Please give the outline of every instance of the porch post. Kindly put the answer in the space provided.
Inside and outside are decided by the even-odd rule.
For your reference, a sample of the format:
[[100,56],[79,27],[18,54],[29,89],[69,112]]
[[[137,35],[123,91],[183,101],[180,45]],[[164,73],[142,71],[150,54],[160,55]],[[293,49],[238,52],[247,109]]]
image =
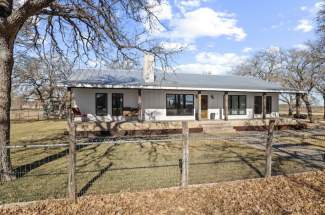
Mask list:
[[263,119],[266,119],[266,93],[263,93],[262,99],[263,101],[262,107],[263,107],[262,113],[263,117]]
[[227,122],[228,118],[228,92],[226,92],[224,93],[223,104],[224,117],[224,121],[225,119]]
[[138,89],[138,120],[141,121],[143,120],[143,116],[142,105],[142,90],[140,89]]
[[197,100],[198,107],[197,111],[198,109],[197,114],[197,120],[199,120],[200,122],[201,118],[201,91],[198,91]]
[[301,94],[300,93],[296,93],[296,117],[298,117],[299,119],[300,114],[301,100]]

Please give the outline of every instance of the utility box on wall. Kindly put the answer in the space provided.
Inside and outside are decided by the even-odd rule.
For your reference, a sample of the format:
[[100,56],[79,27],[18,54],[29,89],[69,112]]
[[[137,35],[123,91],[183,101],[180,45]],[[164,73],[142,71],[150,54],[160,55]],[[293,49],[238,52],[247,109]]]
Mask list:
[[211,120],[215,120],[216,116],[216,113],[210,113],[210,118]]

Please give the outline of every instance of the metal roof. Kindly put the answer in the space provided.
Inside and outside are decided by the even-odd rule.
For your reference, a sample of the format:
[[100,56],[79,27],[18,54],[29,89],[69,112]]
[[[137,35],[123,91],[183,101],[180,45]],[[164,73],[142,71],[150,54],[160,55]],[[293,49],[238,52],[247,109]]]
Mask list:
[[142,72],[139,70],[117,70],[109,69],[111,70],[89,69],[79,69],[74,71],[69,80],[64,85],[68,87],[87,88],[130,88],[153,89],[168,89],[191,90],[201,90],[224,91],[230,91],[261,92],[279,92],[296,93],[301,91],[286,89],[276,83],[269,82],[255,78],[229,75],[217,75],[199,74],[177,73],[171,73],[155,72],[155,83],[144,83],[142,76]]

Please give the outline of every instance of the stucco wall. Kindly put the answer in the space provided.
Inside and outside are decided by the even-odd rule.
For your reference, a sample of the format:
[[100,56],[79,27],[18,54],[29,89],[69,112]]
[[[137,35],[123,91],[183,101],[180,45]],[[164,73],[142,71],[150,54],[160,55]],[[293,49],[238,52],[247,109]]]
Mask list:
[[[201,91],[202,95],[208,95],[208,119],[210,119],[212,113],[216,114],[215,115],[215,119],[218,120],[220,119],[224,119],[224,114],[223,116],[224,111],[223,106],[223,97],[224,93],[222,92],[215,92]],[[262,114],[258,115],[254,114],[254,97],[257,96],[262,96],[262,93],[250,93],[234,92],[230,92],[229,95],[246,95],[246,115],[228,115],[229,120],[230,119],[245,119],[262,118]],[[266,95],[268,96],[272,96],[272,112],[271,114],[267,114],[267,117],[278,117],[279,115],[278,97],[278,93],[267,93]]]
[[[79,107],[82,112],[88,114],[89,118],[99,120],[109,121],[112,120],[122,120],[122,118],[112,118],[111,114],[112,110],[112,93],[123,93],[124,97],[124,107],[130,107],[135,108],[138,106],[137,102],[138,98],[137,89],[95,89],[77,88],[72,90],[74,97],[73,102],[74,106]],[[166,116],[166,93],[187,94],[194,94],[195,104],[197,104],[196,99],[196,92],[189,91],[143,90],[142,94],[143,110],[144,116],[146,121],[183,120],[195,120],[197,106],[195,108],[193,116]],[[212,113],[215,113],[215,120],[223,119],[223,92],[208,92],[202,91],[202,95],[208,95],[208,118],[210,119]],[[247,106],[246,115],[229,115],[229,119],[246,119],[261,118],[262,115],[253,115],[254,107],[254,96],[262,95],[262,93],[240,93],[232,92],[228,95],[246,95],[247,101]],[[104,117],[97,117],[95,113],[95,93],[107,93],[108,107],[108,115]],[[268,96],[272,96],[272,113],[266,117],[278,117],[279,108],[278,103],[278,93],[269,93]]]
[[[101,120],[102,121],[121,120],[123,118],[119,117],[113,117],[111,116],[112,112],[112,93],[123,93],[124,103],[124,107],[126,107],[137,108],[138,104],[137,105],[138,95],[137,90],[130,89],[99,89],[79,88],[74,88],[73,91],[73,106],[78,107],[79,107],[82,113],[86,113],[88,114],[88,118],[93,119]],[[95,99],[95,94],[98,93],[107,93],[107,99],[108,115],[103,117],[104,116],[96,116]]]
[[144,90],[143,93],[143,106],[144,110],[145,120],[155,121],[172,120],[195,120],[195,109],[193,116],[166,116],[166,94],[174,94],[172,93],[179,94],[193,94],[195,95],[195,92],[191,91],[176,91],[156,90]]

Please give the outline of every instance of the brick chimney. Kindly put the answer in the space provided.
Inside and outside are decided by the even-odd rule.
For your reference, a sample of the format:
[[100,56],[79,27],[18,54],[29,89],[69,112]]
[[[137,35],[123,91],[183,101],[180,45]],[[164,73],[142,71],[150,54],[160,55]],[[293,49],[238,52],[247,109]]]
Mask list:
[[146,53],[144,56],[143,76],[143,79],[146,84],[150,83],[154,83],[155,79],[154,69],[155,69],[154,55]]

